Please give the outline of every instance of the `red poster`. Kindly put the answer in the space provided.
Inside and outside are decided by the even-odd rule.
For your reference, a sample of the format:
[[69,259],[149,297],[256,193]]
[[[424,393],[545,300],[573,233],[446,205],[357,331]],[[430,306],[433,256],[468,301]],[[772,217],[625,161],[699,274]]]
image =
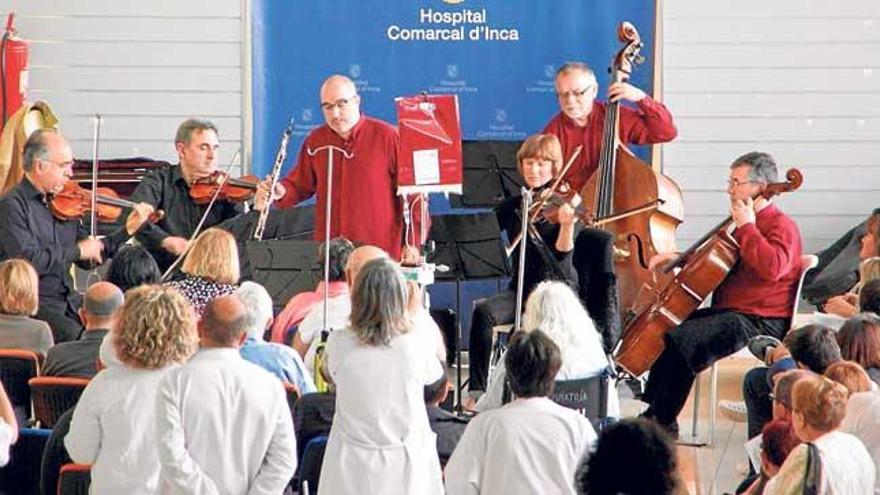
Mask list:
[[396,98],[396,102],[400,140],[398,158],[398,194],[403,195],[434,192],[461,193],[462,173],[462,158],[461,129],[457,95],[424,95]]

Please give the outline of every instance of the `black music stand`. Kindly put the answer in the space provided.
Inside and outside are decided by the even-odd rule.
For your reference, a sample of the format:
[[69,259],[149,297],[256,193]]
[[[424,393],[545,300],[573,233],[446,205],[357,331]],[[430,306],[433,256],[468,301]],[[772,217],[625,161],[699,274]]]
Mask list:
[[462,208],[493,207],[505,198],[518,194],[523,183],[522,179],[517,169],[516,154],[521,145],[522,141],[470,141],[466,140],[462,142],[463,164],[463,195],[453,194],[450,199],[451,205],[456,208]]
[[428,242],[433,242],[434,249],[428,256],[428,262],[449,266],[448,272],[438,272],[434,275],[438,281],[455,282],[456,292],[456,316],[454,341],[456,357],[456,390],[458,411],[462,411],[461,352],[461,282],[465,281],[505,277],[510,275],[510,266],[501,240],[500,231],[496,215],[492,212],[458,215],[453,214],[433,216]]
[[252,239],[253,229],[256,225],[257,212],[250,212],[250,221],[244,229],[249,233],[243,247],[242,278],[252,280],[264,286],[272,297],[275,314],[279,312],[294,295],[314,289],[322,278],[322,264],[318,251],[319,242],[311,240],[314,230],[314,206],[306,206],[292,208],[273,210],[267,220],[264,240],[258,241]]

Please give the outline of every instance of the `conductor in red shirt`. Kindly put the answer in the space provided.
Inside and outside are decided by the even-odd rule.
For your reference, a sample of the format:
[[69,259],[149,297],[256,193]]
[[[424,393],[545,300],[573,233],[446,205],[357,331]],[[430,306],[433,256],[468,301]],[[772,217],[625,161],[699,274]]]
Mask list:
[[[730,198],[730,211],[735,226],[732,235],[739,245],[739,260],[719,287],[714,291],[711,308],[697,310],[684,322],[666,334],[664,351],[651,368],[643,399],[649,406],[643,415],[652,419],[677,436],[677,417],[685,402],[696,375],[717,361],[743,348],[752,336],[767,335],[782,339],[790,325],[794,300],[801,270],[802,241],[797,225],[772,202],[758,195],[770,184],[778,181],[776,161],[768,153],[752,152],[735,159],[730,168],[727,191]],[[676,255],[668,253],[655,255],[650,262],[652,267],[660,266]]]

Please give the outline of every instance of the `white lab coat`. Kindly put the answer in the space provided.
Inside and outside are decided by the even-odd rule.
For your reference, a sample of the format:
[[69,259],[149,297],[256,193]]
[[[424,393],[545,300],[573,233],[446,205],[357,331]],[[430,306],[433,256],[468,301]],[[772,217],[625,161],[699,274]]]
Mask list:
[[[880,392],[872,391],[852,394],[849,400],[846,415],[840,427],[840,431],[852,434],[861,440],[873,460],[875,467],[875,473],[880,473]],[[880,476],[876,476],[875,485],[875,494],[880,494]]]

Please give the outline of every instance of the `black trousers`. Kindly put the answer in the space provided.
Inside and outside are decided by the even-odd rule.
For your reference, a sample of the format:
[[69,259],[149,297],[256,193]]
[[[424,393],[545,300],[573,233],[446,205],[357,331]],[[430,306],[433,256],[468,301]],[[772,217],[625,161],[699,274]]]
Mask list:
[[64,307],[60,307],[53,305],[41,305],[34,317],[35,319],[45,321],[49,326],[52,332],[55,343],[74,341],[78,339],[83,329],[83,325],[76,312],[68,305]]
[[789,318],[767,318],[730,311],[710,308],[696,311],[687,320],[667,334],[665,340],[666,347],[650,371],[643,400],[650,405],[645,414],[654,418],[663,425],[675,423],[684,404],[697,374],[722,358],[734,353],[745,346],[750,338],[759,335],[769,335],[782,339],[789,325]]
[[486,391],[486,386],[491,350],[491,331],[494,326],[510,324],[515,321],[516,299],[516,293],[512,291],[506,291],[487,298],[476,301],[473,313],[469,341],[469,391]]

